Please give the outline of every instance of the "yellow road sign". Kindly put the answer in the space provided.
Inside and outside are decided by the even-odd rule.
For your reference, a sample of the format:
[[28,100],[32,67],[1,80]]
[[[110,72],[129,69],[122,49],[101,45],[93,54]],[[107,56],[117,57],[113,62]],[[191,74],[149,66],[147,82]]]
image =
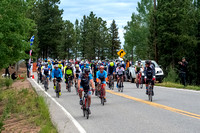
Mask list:
[[122,48],[117,54],[122,58],[125,54],[126,56],[126,53]]

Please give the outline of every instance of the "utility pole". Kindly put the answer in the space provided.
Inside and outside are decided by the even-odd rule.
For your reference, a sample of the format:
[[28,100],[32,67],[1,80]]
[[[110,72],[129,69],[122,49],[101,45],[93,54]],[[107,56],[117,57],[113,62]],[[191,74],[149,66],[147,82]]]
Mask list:
[[156,27],[157,29],[156,24],[156,20],[155,16],[156,8],[156,0],[154,0],[154,39],[155,53],[155,60],[158,64],[158,54],[157,41],[157,35],[156,30],[157,32]]

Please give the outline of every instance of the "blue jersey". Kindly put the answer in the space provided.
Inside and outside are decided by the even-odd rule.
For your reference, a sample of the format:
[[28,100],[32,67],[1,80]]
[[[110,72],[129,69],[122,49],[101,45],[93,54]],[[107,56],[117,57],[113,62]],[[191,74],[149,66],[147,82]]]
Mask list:
[[105,80],[107,80],[107,73],[104,69],[103,73],[99,72],[101,71],[99,70],[96,75],[96,78],[101,80],[101,81],[105,83]]
[[58,77],[62,78],[63,76],[62,77],[62,73],[61,69],[58,68],[58,70],[54,69],[53,68],[52,74],[52,78],[57,77]]

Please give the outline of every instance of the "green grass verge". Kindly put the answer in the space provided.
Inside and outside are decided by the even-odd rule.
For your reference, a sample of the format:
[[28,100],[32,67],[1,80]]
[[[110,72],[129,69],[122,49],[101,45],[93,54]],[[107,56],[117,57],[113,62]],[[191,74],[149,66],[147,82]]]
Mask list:
[[200,86],[195,86],[189,85],[185,87],[182,85],[178,83],[168,82],[165,82],[161,83],[157,83],[156,86],[161,86],[175,88],[187,89],[191,90],[195,90],[200,91]]
[[[57,133],[57,131],[55,127],[53,125],[51,121],[49,111],[47,106],[43,97],[39,96],[34,92],[32,88],[29,88],[20,90],[10,89],[11,88],[5,89],[3,90],[1,86],[0,89],[0,102],[2,106],[3,104],[4,110],[3,108],[3,113],[0,118],[0,133],[3,129],[4,121],[12,114],[16,115],[17,116],[24,115],[28,122],[40,127],[40,132],[43,133]],[[1,78],[0,81],[1,84],[3,82]]]

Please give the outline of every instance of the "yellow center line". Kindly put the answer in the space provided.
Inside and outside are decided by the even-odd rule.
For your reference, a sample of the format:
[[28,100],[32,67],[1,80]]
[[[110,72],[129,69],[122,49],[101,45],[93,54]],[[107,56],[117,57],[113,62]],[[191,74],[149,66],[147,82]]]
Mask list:
[[167,110],[178,113],[184,115],[198,119],[200,119],[200,115],[189,112],[174,108],[160,104],[148,101],[147,101],[137,98],[121,93],[115,92],[111,90],[106,90],[106,92],[119,96],[129,99],[139,102],[143,103],[159,108]]

